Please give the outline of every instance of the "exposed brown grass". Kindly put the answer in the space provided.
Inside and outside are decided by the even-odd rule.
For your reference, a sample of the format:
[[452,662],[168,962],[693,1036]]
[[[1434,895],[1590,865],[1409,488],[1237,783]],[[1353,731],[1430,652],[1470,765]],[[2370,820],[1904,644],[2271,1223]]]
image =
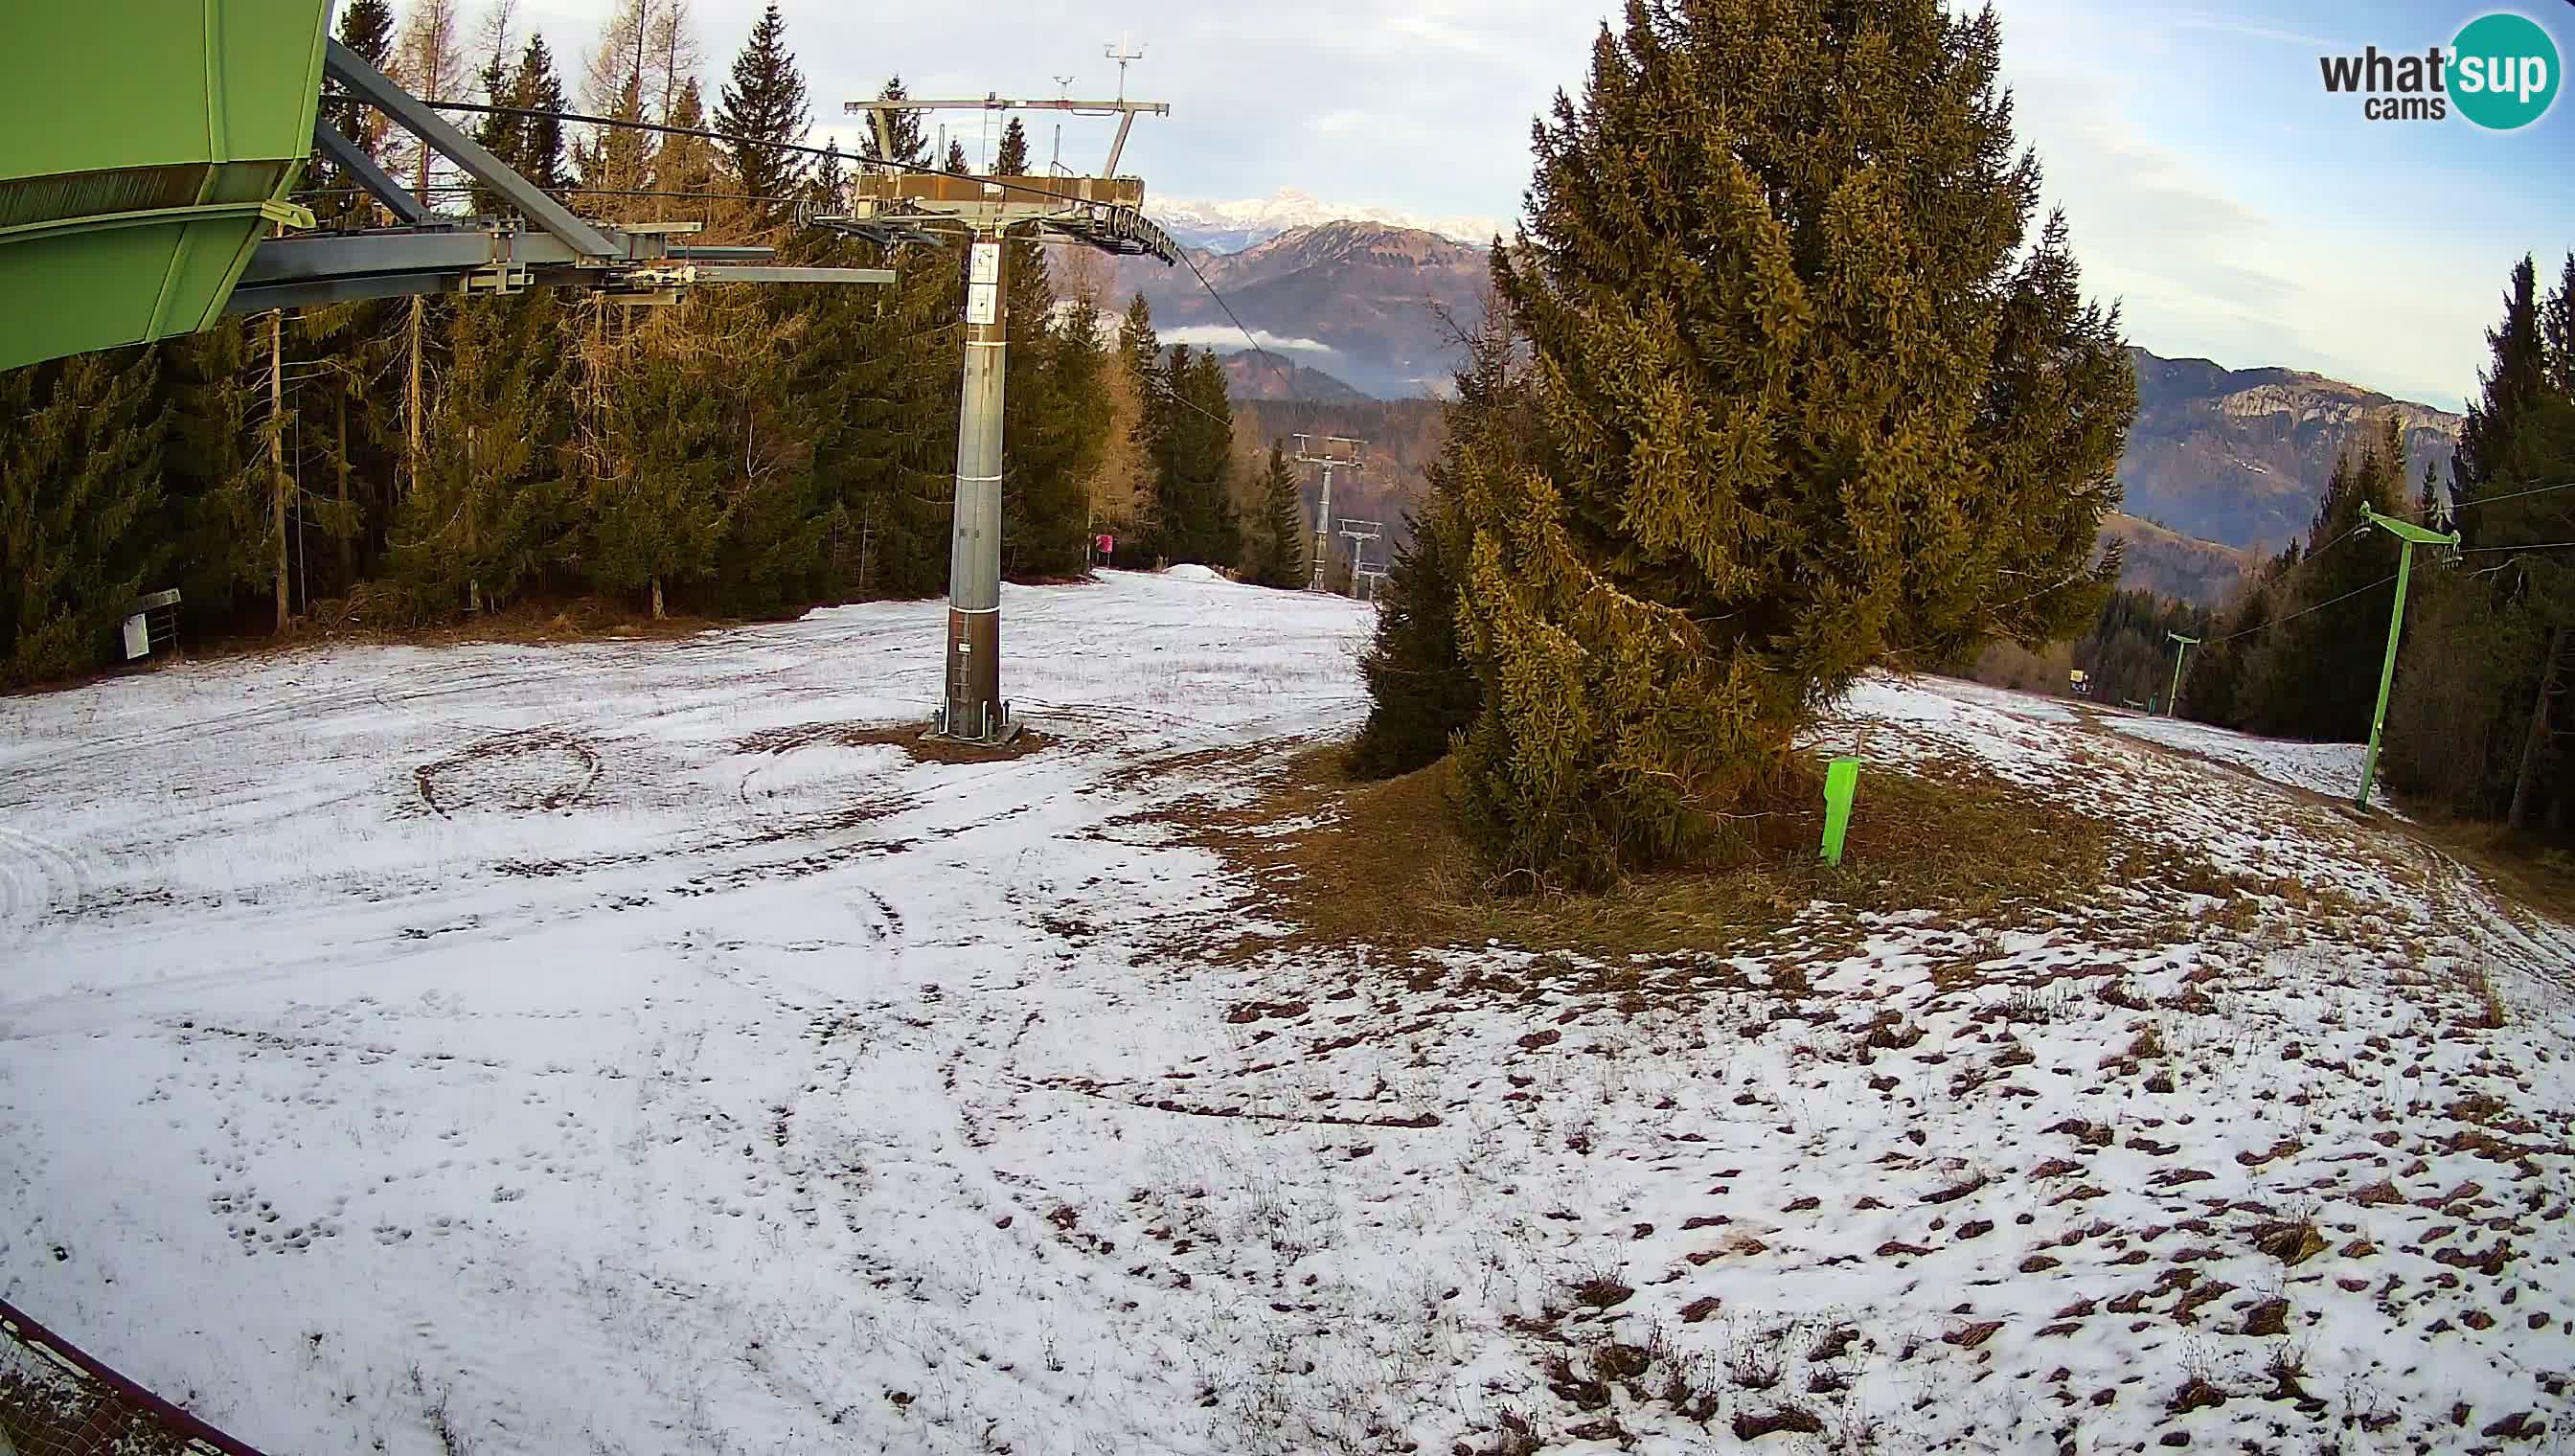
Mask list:
[[831,724],[826,723],[772,728],[746,736],[737,742],[737,751],[778,753],[818,743],[846,746],[890,745],[900,747],[916,760],[946,763],[978,763],[1026,757],[1054,746],[1058,739],[1034,729],[1024,728],[1004,744],[990,746],[937,737],[928,724]]
[[[1927,909],[1958,923],[1993,918],[2016,908],[2073,904],[2099,887],[2113,856],[2109,823],[2031,794],[1962,761],[1864,772],[1841,867],[1819,862],[1822,764],[1802,755],[1789,760],[1756,802],[1744,805],[1729,837],[1699,865],[1633,877],[1603,894],[1499,894],[1455,826],[1446,761],[1392,780],[1355,784],[1342,775],[1343,749],[1333,744],[1267,760],[1269,791],[1259,803],[1240,810],[1193,803],[1159,814],[1251,874],[1278,901],[1268,908],[1297,922],[1302,942],[1418,946],[1501,941],[1536,950],[1575,950],[1604,959],[1750,947],[1783,930],[1815,901],[1861,910]],[[1281,832],[1278,826],[1309,818],[1312,826]]]

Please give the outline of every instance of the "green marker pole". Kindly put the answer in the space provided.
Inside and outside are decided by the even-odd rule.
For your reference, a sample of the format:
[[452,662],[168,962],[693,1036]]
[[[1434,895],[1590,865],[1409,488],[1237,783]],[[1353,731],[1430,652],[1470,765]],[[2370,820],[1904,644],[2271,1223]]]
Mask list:
[[2177,717],[2179,684],[2188,646],[2198,644],[2200,640],[2168,632],[2168,637],[2180,647],[2177,657],[2173,676],[2171,694],[2167,702],[2167,717]]
[[1862,760],[1856,756],[1843,756],[1830,760],[1825,786],[1827,812],[1819,858],[1829,864],[1837,867],[1842,861],[1845,835],[1852,809],[1858,773]]
[[2364,505],[2363,512],[2367,521],[2397,536],[2401,540],[2400,563],[2381,678],[2364,764],[2364,771],[2354,805],[2359,811],[2367,812],[2396,661],[2409,582],[2412,547],[2419,545],[2457,546],[2460,539],[2457,533],[2437,533],[2380,514]]

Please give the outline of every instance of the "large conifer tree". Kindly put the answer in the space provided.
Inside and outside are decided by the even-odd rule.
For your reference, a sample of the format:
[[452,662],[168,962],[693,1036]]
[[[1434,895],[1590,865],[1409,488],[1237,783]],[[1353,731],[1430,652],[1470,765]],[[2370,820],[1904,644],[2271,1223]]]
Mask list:
[[82,670],[94,661],[130,601],[156,579],[172,552],[159,512],[158,462],[170,407],[157,399],[153,351],[144,348],[96,354],[0,373],[0,415],[11,427],[0,441],[0,687]]
[[2136,396],[2114,314],[2083,302],[2064,226],[2052,218],[2030,246],[2039,167],[2013,140],[2009,99],[1998,89],[2000,26],[1990,11],[1954,17],[1939,0],[1628,0],[1622,26],[1601,32],[1585,94],[1538,124],[1527,236],[1494,260],[1496,288],[1530,348],[1540,449],[1526,464],[1470,449],[1459,471],[1472,544],[1461,600],[1464,637],[1484,690],[1459,776],[1468,827],[1514,882],[1588,881],[1689,852],[1816,712],[1874,661],[1951,665],[1992,637],[2041,642],[2080,628],[2109,588],[2089,558]]
[[[2492,364],[2481,376],[2481,397],[2470,403],[2453,460],[2453,502],[2459,508],[2489,492],[2496,477],[2508,469],[2507,459],[2523,416],[2538,403],[2546,388],[2545,365],[2534,261],[2526,256],[2514,269],[2503,298],[2504,316],[2496,328],[2487,332]],[[2460,529],[2465,547],[2482,546],[2485,532],[2483,513],[2462,509]]]
[[1307,534],[1300,484],[1282,447],[1275,443],[1269,455],[1263,482],[1263,516],[1257,556],[1251,572],[1252,579],[1267,587],[1291,590],[1307,585],[1308,567],[1304,540]]
[[809,128],[809,102],[806,83],[785,41],[783,20],[773,0],[734,62],[730,81],[722,88],[715,129],[737,139],[727,143],[730,166],[739,191],[764,200],[747,204],[755,228],[772,226],[785,217],[810,168],[804,156],[781,145],[802,143]]

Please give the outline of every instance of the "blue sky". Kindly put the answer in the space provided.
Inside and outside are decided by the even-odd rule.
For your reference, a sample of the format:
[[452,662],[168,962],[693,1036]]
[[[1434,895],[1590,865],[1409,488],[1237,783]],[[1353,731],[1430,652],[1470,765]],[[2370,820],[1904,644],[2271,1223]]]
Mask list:
[[[2560,259],[2575,243],[2575,96],[2529,131],[2497,135],[2465,123],[2367,123],[2355,98],[2324,94],[2316,61],[2324,49],[2422,51],[2494,5],[2310,0],[2195,5],[2142,0],[1997,0],[2022,134],[2047,164],[2049,199],[2066,207],[2091,289],[2123,303],[2132,340],[2159,353],[2309,369],[2453,409],[2472,391],[2507,270],[2526,251]],[[1116,72],[1101,51],[1123,33],[1148,46],[1131,88],[1176,106],[1172,118],[1141,122],[1128,161],[1159,195],[1197,199],[1257,198],[1292,186],[1328,200],[1434,215],[1512,216],[1526,184],[1528,124],[1558,86],[1577,87],[1605,0],[1260,0],[1224,6],[1197,0],[961,0],[953,5],[888,7],[837,0],[781,0],[820,113],[901,71],[917,93],[1053,95],[1066,74],[1078,93],[1115,90]],[[719,76],[756,16],[761,0],[690,0],[711,79]],[[522,0],[521,25],[540,24],[560,51],[577,55],[596,33],[607,0]],[[2562,0],[2510,0],[2549,26],[2575,62],[2575,7]],[[1068,160],[1106,148],[1096,123],[1074,123]]]

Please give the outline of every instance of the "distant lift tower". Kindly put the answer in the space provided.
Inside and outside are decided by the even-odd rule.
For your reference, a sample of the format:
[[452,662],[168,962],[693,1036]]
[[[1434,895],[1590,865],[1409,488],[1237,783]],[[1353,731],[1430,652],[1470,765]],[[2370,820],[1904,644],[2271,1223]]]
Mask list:
[[1319,589],[1324,581],[1325,570],[1331,550],[1331,494],[1332,474],[1336,469],[1356,472],[1364,468],[1360,457],[1365,442],[1343,437],[1324,437],[1320,455],[1308,448],[1309,436],[1299,434],[1293,437],[1297,444],[1296,459],[1299,463],[1321,467],[1320,490],[1316,513],[1309,587]]
[[851,214],[825,223],[885,244],[967,239],[970,253],[944,693],[933,730],[946,738],[1000,744],[1017,731],[1000,689],[999,577],[1001,560],[1004,396],[1008,327],[1008,238],[1074,243],[1114,254],[1151,256],[1170,266],[1181,261],[1177,244],[1142,215],[1143,180],[1115,175],[1132,123],[1138,115],[1169,115],[1169,104],[1127,101],[1013,100],[994,95],[978,100],[871,100],[846,103],[845,113],[871,116],[882,156],[892,157],[891,118],[895,112],[943,110],[1045,110],[1120,118],[1106,166],[1098,176],[966,176],[864,167],[855,178]]
[[1354,600],[1360,599],[1364,590],[1362,583],[1369,570],[1365,562],[1365,544],[1382,538],[1382,523],[1344,519],[1338,523],[1340,536],[1350,543],[1351,576],[1349,594]]

